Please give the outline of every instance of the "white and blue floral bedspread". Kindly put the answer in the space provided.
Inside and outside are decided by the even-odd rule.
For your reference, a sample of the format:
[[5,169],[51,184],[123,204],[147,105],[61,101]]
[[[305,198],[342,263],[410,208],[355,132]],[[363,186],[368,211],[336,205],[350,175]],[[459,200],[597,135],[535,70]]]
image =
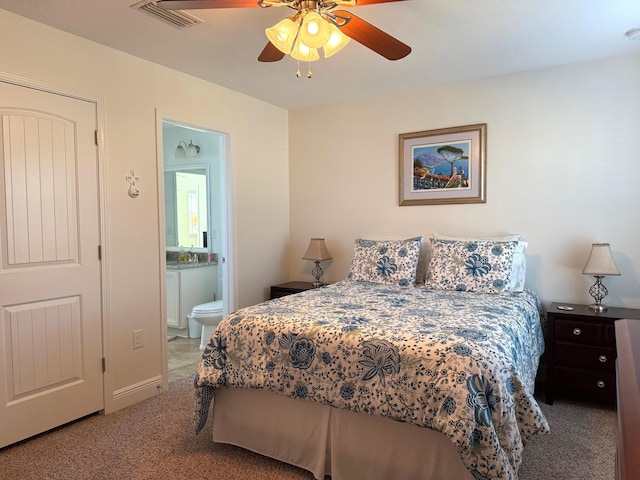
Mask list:
[[308,400],[339,408],[376,415],[441,431],[454,442],[465,465],[476,479],[516,479],[524,444],[534,435],[549,433],[548,423],[533,396],[535,376],[544,345],[541,322],[542,310],[539,298],[531,291],[496,295],[344,281],[336,284],[273,300],[239,310],[221,321],[204,353],[195,379],[196,393],[195,422],[197,432],[205,425],[216,386],[266,389],[289,397]]

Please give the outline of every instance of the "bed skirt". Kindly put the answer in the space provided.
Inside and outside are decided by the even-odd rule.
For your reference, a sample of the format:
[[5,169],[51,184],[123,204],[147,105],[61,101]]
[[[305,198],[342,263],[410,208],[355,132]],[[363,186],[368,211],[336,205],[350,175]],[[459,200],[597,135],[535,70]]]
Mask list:
[[216,388],[213,412],[213,441],[232,444],[310,471],[319,480],[329,476],[334,480],[387,480],[391,478],[395,480],[473,480],[472,476],[460,459],[453,442],[440,433],[429,429],[380,417],[347,411],[307,401],[293,399],[267,391],[246,389]]

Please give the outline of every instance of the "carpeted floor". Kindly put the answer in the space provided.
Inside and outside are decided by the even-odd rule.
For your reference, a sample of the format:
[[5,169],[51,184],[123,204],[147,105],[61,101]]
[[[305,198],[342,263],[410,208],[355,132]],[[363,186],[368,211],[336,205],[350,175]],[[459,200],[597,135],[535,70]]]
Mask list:
[[615,408],[601,405],[587,404],[574,401],[556,399],[553,405],[548,405],[539,399],[539,403],[546,416],[552,432],[547,436],[534,438],[524,449],[523,462],[519,471],[519,480],[614,480],[615,474],[617,420]]
[[[232,446],[213,443],[206,431],[197,436],[193,434],[191,420],[193,400],[191,377],[171,382],[169,392],[109,415],[91,416],[7,448],[0,450],[0,477],[4,480],[58,479],[65,480],[87,479],[94,480],[162,479],[179,480],[219,479],[230,480],[312,480],[313,476],[305,471]],[[519,480],[614,480],[616,418],[614,409],[557,400],[553,406],[540,403],[547,416],[552,432],[549,436],[534,439],[525,449],[524,460],[519,473]]]

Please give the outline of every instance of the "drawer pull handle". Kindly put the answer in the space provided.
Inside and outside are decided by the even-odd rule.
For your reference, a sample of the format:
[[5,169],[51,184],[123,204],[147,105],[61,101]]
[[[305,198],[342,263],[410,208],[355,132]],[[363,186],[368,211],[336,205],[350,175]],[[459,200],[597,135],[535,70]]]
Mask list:
[[580,333],[582,333],[580,328],[574,328],[573,333],[573,334],[577,336],[582,334]]
[[597,386],[600,388],[604,388],[605,386],[605,382],[601,380],[600,379],[597,383]]
[[600,355],[599,357],[599,361],[602,363],[606,363],[608,359],[607,359],[606,355]]

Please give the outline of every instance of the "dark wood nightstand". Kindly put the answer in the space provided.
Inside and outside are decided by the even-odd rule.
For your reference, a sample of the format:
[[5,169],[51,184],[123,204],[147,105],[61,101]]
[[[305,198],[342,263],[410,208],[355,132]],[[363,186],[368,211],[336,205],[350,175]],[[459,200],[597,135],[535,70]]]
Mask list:
[[270,289],[270,299],[274,299],[293,294],[302,292],[308,290],[313,289],[313,283],[311,282],[291,281],[293,282],[289,282],[271,286]]
[[[616,375],[615,370],[616,348],[614,321],[624,318],[640,320],[640,310],[636,309],[610,307],[604,312],[596,313],[585,305],[561,303],[552,303],[547,311],[546,358],[547,365],[545,390],[547,403],[552,405],[556,392],[572,393],[591,400],[602,400],[614,402],[616,398]],[[559,307],[573,307],[573,310],[564,310]]]

